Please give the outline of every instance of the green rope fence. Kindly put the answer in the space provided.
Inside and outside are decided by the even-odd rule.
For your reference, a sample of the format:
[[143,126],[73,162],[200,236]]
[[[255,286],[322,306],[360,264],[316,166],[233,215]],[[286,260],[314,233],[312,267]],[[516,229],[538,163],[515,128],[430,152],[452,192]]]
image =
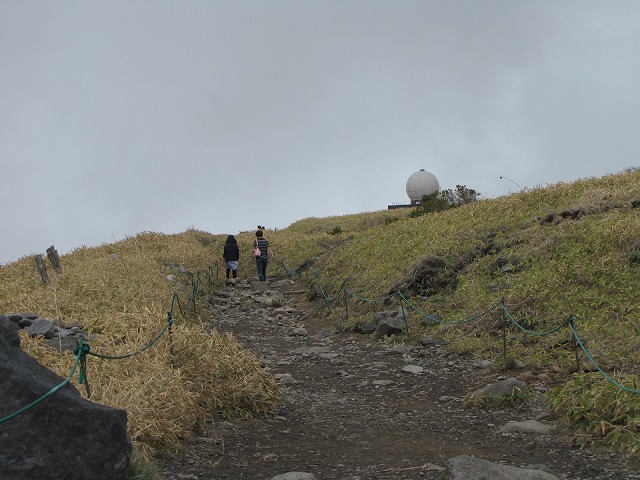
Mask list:
[[614,379],[609,376],[595,361],[588,351],[584,346],[577,333],[574,326],[573,321],[569,321],[569,326],[574,337],[577,343],[590,362],[592,363],[597,370],[608,382],[617,387],[629,393],[640,394],[640,391],[633,389],[627,387],[621,384]]
[[76,356],[74,364],[69,374],[65,380],[31,403],[13,413],[6,416],[0,419],[0,424],[12,419],[34,407],[55,393],[69,383],[75,372],[81,360],[86,354],[83,349],[76,348],[75,352]]
[[[485,316],[500,306],[508,320],[527,335],[538,336],[545,336],[557,332],[568,325],[576,343],[601,375],[611,384],[629,393],[640,394],[640,391],[626,387],[609,376],[595,361],[581,340],[575,328],[573,315],[571,315],[559,325],[549,330],[541,332],[529,330],[516,320],[508,310],[502,298],[483,312],[466,319],[454,321],[447,321],[428,315],[403,295],[399,290],[391,294],[374,299],[367,299],[351,291],[347,286],[347,281],[344,281],[335,296],[330,297],[321,286],[317,285],[329,309],[343,292],[345,301],[345,307],[348,317],[348,304],[347,300],[349,296],[360,301],[373,304],[387,301],[397,295],[403,312],[405,325],[408,332],[408,325],[403,306],[403,301],[414,311],[423,317],[441,325],[457,325],[469,323]],[[138,350],[129,354],[113,356],[91,352],[89,343],[80,341],[75,350],[76,358],[70,373],[64,381],[30,404],[0,419],[0,424],[12,419],[37,405],[69,383],[80,364],[79,383],[85,385],[89,398],[91,395],[87,378],[86,360],[87,354],[104,359],[125,359],[141,354],[152,346],[168,331],[171,343],[171,329],[176,306],[180,309],[181,314],[185,316],[179,301],[178,294],[174,293],[171,306],[166,323],[160,331],[149,343]],[[200,272],[198,272],[192,286],[189,298],[189,304],[194,314],[196,313],[196,299],[201,285]],[[212,270],[210,266],[207,272],[207,284],[210,292],[212,281]],[[304,271],[310,271],[317,276],[321,273],[308,265]],[[289,277],[292,272],[281,262]],[[295,270],[298,278],[302,278],[302,272]],[[218,277],[218,266],[216,262],[216,280]],[[171,346],[171,354],[173,359],[173,352]]]
[[173,323],[173,310],[176,304],[177,294],[174,293],[172,310],[168,314],[168,318],[166,323],[156,336],[148,343],[136,351],[127,354],[119,355],[106,355],[93,352],[89,351],[87,353],[96,357],[103,359],[110,359],[110,360],[131,358],[138,355],[142,353],[154,345],[166,331],[170,329]]
[[[187,318],[181,306],[178,294],[174,293],[172,299],[172,304],[167,316],[167,320],[165,324],[156,336],[148,343],[134,352],[122,355],[108,355],[92,352],[89,343],[79,340],[74,351],[76,358],[73,366],[69,374],[64,381],[28,405],[0,419],[0,424],[12,419],[34,407],[55,393],[69,383],[79,366],[78,380],[79,384],[84,385],[86,389],[88,398],[92,398],[88,380],[86,361],[88,355],[92,355],[98,358],[110,360],[116,360],[130,358],[140,354],[153,346],[164,334],[168,332],[170,345],[171,363],[173,368],[173,349],[171,335],[171,329],[176,307],[178,307],[182,316]],[[193,306],[193,311],[195,315],[195,302],[200,286],[200,274],[198,271],[197,281],[192,284],[192,288],[188,303]]]
[[[400,304],[402,308],[404,302],[414,311],[421,316],[441,325],[458,325],[472,322],[483,317],[500,307],[509,322],[526,334],[532,336],[546,336],[555,333],[568,326],[576,346],[578,346],[600,374],[611,384],[627,392],[640,395],[640,391],[626,387],[609,376],[595,361],[580,339],[574,324],[574,316],[570,315],[555,327],[545,331],[534,331],[526,328],[514,318],[507,308],[503,298],[484,311],[469,318],[455,321],[446,321],[427,314],[403,295],[399,290],[389,295],[373,299],[367,299],[351,291],[347,286],[346,280],[339,288],[337,293],[331,298],[320,285],[315,285],[320,291],[329,309],[343,291],[345,307],[348,319],[348,308],[347,295],[366,303],[375,303],[387,301],[396,295],[400,298]],[[505,322],[503,332],[504,354],[506,357],[506,329],[507,323]],[[307,265],[304,271],[311,271],[317,278],[320,272]],[[404,320],[408,332],[408,324],[405,316]],[[576,361],[578,361],[578,354],[576,348]],[[404,307],[402,311],[404,316]]]

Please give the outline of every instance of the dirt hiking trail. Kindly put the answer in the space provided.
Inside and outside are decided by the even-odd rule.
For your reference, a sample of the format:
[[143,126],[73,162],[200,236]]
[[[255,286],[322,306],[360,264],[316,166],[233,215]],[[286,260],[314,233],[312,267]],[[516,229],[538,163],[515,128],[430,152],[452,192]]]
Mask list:
[[[164,480],[207,479],[269,479],[287,472],[310,472],[319,480],[412,479],[431,480],[444,477],[447,459],[460,455],[470,455],[497,463],[543,470],[565,480],[623,480],[640,479],[640,472],[631,468],[620,454],[605,451],[581,450],[572,445],[569,435],[547,410],[540,393],[554,384],[551,376],[526,369],[502,373],[491,368],[478,368],[478,359],[449,354],[445,346],[434,340],[423,345],[403,345],[401,337],[394,342],[375,340],[374,336],[351,333],[335,333],[321,304],[309,302],[301,286],[287,280],[270,282],[261,285],[247,280],[220,290],[215,296],[211,309],[211,327],[234,334],[243,345],[257,356],[278,382],[282,391],[282,402],[270,416],[230,422],[212,419],[182,454],[158,461]],[[463,398],[472,391],[510,376],[523,377],[536,394],[534,400],[519,409],[509,408],[488,410],[465,406]],[[535,420],[554,429],[545,434],[505,433],[500,431],[509,421]]]

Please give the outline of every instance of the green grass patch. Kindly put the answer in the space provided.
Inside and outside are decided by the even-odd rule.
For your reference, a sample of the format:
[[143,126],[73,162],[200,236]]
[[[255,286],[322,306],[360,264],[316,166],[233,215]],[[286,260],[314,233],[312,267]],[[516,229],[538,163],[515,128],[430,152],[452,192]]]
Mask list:
[[[585,446],[606,446],[616,448],[623,452],[636,457],[640,454],[640,406],[639,395],[628,392],[608,382],[600,374],[580,374],[560,387],[550,390],[547,395],[550,404],[577,433],[576,441]],[[636,375],[615,375],[615,381],[634,391],[640,391],[640,381]]]

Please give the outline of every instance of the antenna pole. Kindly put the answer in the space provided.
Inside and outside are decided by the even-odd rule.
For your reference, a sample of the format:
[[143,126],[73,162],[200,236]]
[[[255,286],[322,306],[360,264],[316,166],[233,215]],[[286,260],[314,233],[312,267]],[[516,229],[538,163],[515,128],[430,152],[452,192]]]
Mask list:
[[514,181],[506,177],[502,176],[501,176],[498,178],[506,180],[512,183],[517,186],[520,190],[521,191],[523,190],[521,186],[517,183]]

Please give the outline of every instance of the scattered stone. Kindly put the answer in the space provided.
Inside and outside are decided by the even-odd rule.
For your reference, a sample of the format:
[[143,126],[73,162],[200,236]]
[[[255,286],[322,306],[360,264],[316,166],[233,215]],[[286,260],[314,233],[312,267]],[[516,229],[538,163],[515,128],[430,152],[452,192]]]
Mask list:
[[394,382],[391,380],[375,380],[371,382],[373,384],[371,385],[382,386],[387,386],[392,384]]
[[286,280],[277,280],[273,282],[272,282],[271,286],[274,288],[279,288],[287,286],[290,286],[296,284],[292,280],[288,280],[284,279]]
[[228,304],[232,303],[231,298],[224,296],[222,296],[224,292],[217,292],[219,293],[214,296],[209,296],[208,300],[210,304],[214,305],[218,304]]
[[416,346],[406,345],[394,345],[388,349],[388,352],[392,354],[396,353],[397,354],[407,354],[414,350],[415,350]]
[[485,395],[499,397],[511,395],[513,394],[515,390],[525,391],[527,387],[526,384],[513,377],[511,377],[506,379],[486,386],[476,390],[475,395],[480,396]]
[[553,426],[543,424],[535,420],[527,420],[519,422],[514,421],[510,421],[505,425],[499,429],[499,433],[522,433],[543,434],[547,434],[551,432],[553,428]]
[[375,332],[377,326],[375,322],[371,321],[367,322],[365,322],[360,324],[356,326],[356,332],[358,332],[366,335],[371,334]]
[[391,318],[386,319],[377,324],[376,331],[376,336],[379,338],[399,334],[403,332],[405,327],[404,321]]
[[281,306],[281,302],[278,298],[264,295],[265,296],[255,296],[254,301],[268,307],[279,307]]
[[21,318],[17,323],[18,326],[23,329],[32,325],[33,324],[33,320],[26,318]]
[[317,480],[317,477],[311,473],[301,472],[288,472],[283,474],[277,475],[271,478],[271,480]]
[[45,338],[50,339],[54,337],[55,331],[53,324],[50,320],[42,319],[35,319],[32,323],[24,328],[25,333],[31,337],[35,337],[42,336]]
[[292,353],[302,355],[306,355],[326,353],[331,353],[330,348],[325,346],[318,346],[314,347],[301,347],[293,350]]
[[541,470],[526,469],[493,463],[488,461],[465,455],[450,458],[447,462],[449,480],[485,480],[489,479],[494,480],[559,480],[559,478],[551,474]]
[[43,344],[52,348],[60,352],[65,351],[74,351],[78,340],[87,340],[86,332],[82,331],[80,323],[72,320],[65,322],[39,318],[37,314],[32,312],[25,313],[13,313],[5,315],[0,315],[0,317],[9,320],[10,328],[16,330],[23,329],[26,334],[32,337],[40,337],[44,338]]
[[491,367],[494,365],[492,361],[488,360],[480,360],[472,363],[472,366],[479,369],[486,369]]
[[299,336],[303,337],[308,336],[308,332],[305,328],[301,327],[297,327],[292,331],[292,335],[295,336]]
[[250,287],[252,291],[257,292],[266,292],[269,288],[269,284],[266,282],[261,282],[256,280],[251,282]]
[[422,317],[420,321],[421,326],[426,327],[430,327],[437,324],[442,322],[445,319],[439,314],[434,314],[423,317]]
[[321,352],[317,355],[322,358],[331,359],[337,358],[339,355],[339,354],[331,352],[325,353],[326,352]]
[[403,373],[404,372],[405,372],[418,375],[423,373],[425,368],[417,365],[407,365],[402,368]]
[[438,398],[439,401],[444,403],[447,402],[457,401],[460,400],[459,398],[450,396],[442,396]]
[[68,336],[64,337],[54,337],[50,339],[46,339],[43,344],[47,346],[60,352],[65,351],[74,351],[77,345],[78,341],[77,336]]
[[373,316],[375,324],[376,323],[378,323],[384,319],[388,318],[392,318],[397,315],[397,311],[378,311],[380,312],[375,312]]
[[285,385],[296,384],[297,382],[290,373],[286,373],[284,374],[276,374],[275,373],[274,378],[278,384]]
[[178,273],[186,275],[193,278],[194,277],[194,273],[188,270],[183,266],[179,264],[172,262],[166,262],[165,264],[165,268],[172,270],[176,270]]

